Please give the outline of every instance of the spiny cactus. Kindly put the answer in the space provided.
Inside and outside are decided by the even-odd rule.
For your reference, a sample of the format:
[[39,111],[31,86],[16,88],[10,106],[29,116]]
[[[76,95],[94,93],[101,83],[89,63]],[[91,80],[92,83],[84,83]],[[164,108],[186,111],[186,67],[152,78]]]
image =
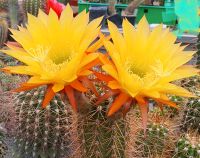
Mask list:
[[138,148],[137,151],[139,155],[137,156],[140,157],[147,157],[154,156],[152,157],[160,156],[162,155],[165,149],[165,144],[168,140],[169,132],[168,134],[169,129],[159,124],[149,124],[147,128],[146,136],[144,136],[144,131],[142,130],[138,131],[138,132],[136,135],[136,141],[135,143]]
[[67,156],[71,152],[68,147],[70,143],[70,134],[72,122],[72,111],[69,105],[62,101],[61,95],[57,94],[47,107],[48,108],[44,109],[40,106],[44,96],[45,88],[42,88],[34,89],[27,92],[23,92],[19,93],[16,97],[16,101],[15,106],[17,117],[17,133],[15,138],[16,148],[13,153],[15,158],[36,158],[40,157],[49,158],[59,158],[63,155]]
[[[165,114],[166,112],[168,114],[170,118],[172,118],[178,115],[179,111],[178,109],[171,107],[168,106],[164,107]],[[177,104],[178,107],[179,105],[179,107],[184,105],[183,101],[185,100],[181,97],[177,96],[171,96],[169,97],[171,101]]]
[[172,157],[175,158],[200,158],[200,141],[195,144],[190,141],[185,137],[181,138],[180,138],[177,143],[174,156]]
[[46,11],[47,9],[47,4],[46,0],[23,0],[22,4],[23,6],[24,11],[27,13],[29,13],[35,16],[39,15],[38,14],[39,9],[43,9],[41,10]]
[[9,6],[8,5],[9,9],[9,13],[10,27],[14,29],[17,29],[17,25],[19,24],[18,17],[19,19],[18,15],[19,15],[18,9],[19,11],[18,0],[8,0]]
[[3,46],[7,39],[8,27],[8,25],[6,19],[0,18],[0,48]]
[[185,88],[189,90],[191,92],[197,96],[200,96],[200,90],[199,92],[200,86],[200,77],[199,76],[195,76],[193,77],[189,77],[191,78],[181,80],[180,85]]
[[185,111],[184,112],[182,123],[182,128],[185,132],[186,131],[190,129],[195,130],[200,133],[200,127],[199,129],[200,125],[200,99],[192,99],[187,103],[187,107]]
[[92,105],[83,111],[80,112],[78,122],[78,128],[80,132],[79,137],[81,141],[82,155],[83,158],[90,158],[88,157],[97,158],[124,158],[125,156],[125,137],[128,131],[128,128],[125,119],[121,118],[119,118],[116,116],[112,118],[108,117],[107,116],[106,112],[107,110],[107,106],[109,102],[105,102],[98,106],[92,106]]
[[7,10],[8,8],[8,0],[0,0],[0,10],[2,11],[3,10]]

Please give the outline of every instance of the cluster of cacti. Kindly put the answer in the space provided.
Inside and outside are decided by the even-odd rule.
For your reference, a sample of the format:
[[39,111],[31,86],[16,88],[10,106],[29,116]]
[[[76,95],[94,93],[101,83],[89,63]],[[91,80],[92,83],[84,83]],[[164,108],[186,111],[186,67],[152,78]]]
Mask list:
[[26,92],[22,92],[17,95],[15,101],[15,106],[17,117],[17,133],[15,139],[16,147],[13,153],[15,158],[36,158],[40,157],[51,158],[58,158],[64,155],[67,156],[71,152],[68,147],[71,141],[70,138],[72,121],[72,112],[70,106],[67,102],[64,102],[61,95],[56,95],[47,107],[47,108],[43,109],[41,105],[42,101],[44,98],[45,87],[36,89]]
[[180,138],[177,143],[174,156],[172,157],[175,158],[200,158],[200,140],[198,143],[194,144],[185,137],[181,138]]
[[46,11],[47,9],[47,1],[45,0],[23,0],[22,2],[23,8],[25,12],[25,13],[29,13],[35,16],[39,15],[38,14],[39,9],[43,9],[41,10]]
[[135,144],[138,148],[137,151],[139,155],[137,156],[140,157],[152,157],[161,156],[163,153],[165,149],[166,142],[168,141],[169,133],[169,132],[168,128],[167,128],[162,125],[153,123],[154,124],[149,124],[147,128],[146,134],[144,136],[144,131],[142,130],[138,131],[136,135],[136,139]]
[[78,131],[80,131],[79,136],[81,143],[82,155],[84,158],[88,157],[97,158],[125,158],[125,145],[126,147],[125,141],[126,135],[128,131],[128,127],[124,118],[119,118],[116,116],[112,118],[107,117],[106,113],[107,107],[105,106],[109,103],[104,102],[106,103],[103,103],[97,107],[92,105],[89,109],[85,109],[79,116],[78,121]]
[[200,99],[196,98],[198,99],[190,99],[187,104],[186,106],[187,106],[185,111],[184,112],[182,123],[182,129],[185,131],[189,130],[191,130],[189,129],[194,130],[200,133],[200,127],[199,129],[200,125]]
[[0,17],[0,49],[3,45],[4,47],[4,44],[6,41],[7,40],[8,26],[6,19]]

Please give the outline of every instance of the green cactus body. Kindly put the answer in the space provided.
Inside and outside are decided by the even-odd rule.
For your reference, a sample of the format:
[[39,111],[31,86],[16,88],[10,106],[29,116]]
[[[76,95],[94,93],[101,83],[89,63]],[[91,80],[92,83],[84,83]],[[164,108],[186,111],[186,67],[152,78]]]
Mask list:
[[3,46],[7,39],[8,27],[8,25],[6,19],[1,19],[0,17],[0,48],[3,47]]
[[23,3],[23,7],[25,12],[28,13],[33,14],[31,15],[37,16],[38,14],[39,9],[43,9],[41,10],[46,11],[47,7],[46,9],[47,5],[46,7],[46,0],[24,0]]
[[9,4],[8,8],[9,6],[9,15],[10,23],[10,27],[14,29],[17,29],[17,25],[19,24],[18,21],[18,12],[19,8],[18,4],[18,0],[8,0]]
[[44,88],[40,88],[38,89],[34,89],[28,92],[23,92],[19,93],[16,97],[16,103],[15,105],[17,117],[17,134],[15,138],[16,146],[14,153],[14,158],[36,158],[40,157],[45,158],[59,158],[63,155],[67,156],[71,152],[68,147],[70,143],[70,131],[72,120],[72,111],[70,106],[62,101],[61,97],[58,93],[46,108],[46,109],[41,108],[41,103],[43,99],[44,95]]
[[9,9],[8,8],[8,0],[0,0],[0,11],[5,10]]
[[147,128],[146,136],[144,136],[144,132],[143,130],[139,131],[136,135],[136,141],[135,143],[137,147],[140,147],[137,149],[139,153],[138,157],[149,157],[154,156],[152,157],[160,156],[162,155],[164,150],[165,150],[165,144],[168,138],[168,129],[163,126],[159,124],[149,124]]
[[192,99],[188,102],[186,110],[184,112],[182,123],[182,128],[185,132],[186,131],[190,129],[197,131],[199,134],[200,132],[200,127],[199,129],[200,125],[200,99]]
[[125,119],[121,118],[113,118],[107,117],[106,108],[106,103],[103,103],[97,107],[92,106],[87,110],[86,110],[80,114],[79,115],[78,124],[79,137],[81,141],[82,153],[82,157],[85,158],[124,158],[125,156],[125,138],[127,130],[127,125]]
[[200,158],[200,142],[196,144],[192,144],[189,140],[185,138],[182,138],[178,140],[175,151],[175,156],[174,154],[173,158]]

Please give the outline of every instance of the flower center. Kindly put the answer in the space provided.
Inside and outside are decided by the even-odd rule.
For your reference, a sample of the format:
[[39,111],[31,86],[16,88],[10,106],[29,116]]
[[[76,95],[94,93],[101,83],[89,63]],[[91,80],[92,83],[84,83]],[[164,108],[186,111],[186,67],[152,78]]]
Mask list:
[[144,71],[140,68],[138,67],[140,66],[136,66],[136,65],[131,63],[127,63],[126,65],[125,63],[128,73],[131,74],[135,74],[142,78],[145,76],[146,72]]
[[72,58],[70,55],[66,56],[68,55],[64,56],[58,56],[50,59],[57,65],[61,64],[65,62],[69,62]]

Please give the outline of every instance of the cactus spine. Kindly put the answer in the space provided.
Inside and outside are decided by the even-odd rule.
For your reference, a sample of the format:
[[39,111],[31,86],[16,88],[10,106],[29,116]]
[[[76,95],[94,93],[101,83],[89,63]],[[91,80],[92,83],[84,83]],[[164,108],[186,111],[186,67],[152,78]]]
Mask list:
[[34,89],[28,92],[22,92],[16,96],[16,103],[15,105],[17,117],[17,134],[15,139],[16,145],[16,149],[14,152],[14,158],[36,158],[40,157],[51,158],[58,158],[64,155],[66,156],[71,153],[68,148],[70,141],[70,131],[72,120],[72,112],[69,105],[63,102],[60,95],[58,93],[50,103],[46,109],[42,109],[41,105],[44,95],[44,88]]
[[2,18],[2,20],[0,17],[0,48],[3,46],[7,39],[8,27],[7,21],[6,20]]

